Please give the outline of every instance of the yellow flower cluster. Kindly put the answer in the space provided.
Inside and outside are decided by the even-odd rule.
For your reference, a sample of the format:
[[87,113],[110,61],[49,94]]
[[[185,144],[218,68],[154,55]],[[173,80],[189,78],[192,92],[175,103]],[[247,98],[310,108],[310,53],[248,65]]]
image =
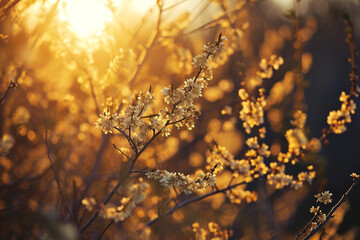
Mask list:
[[291,121],[293,128],[288,130],[285,135],[288,142],[288,151],[285,153],[279,153],[277,158],[278,162],[273,162],[270,164],[271,168],[271,173],[267,175],[268,182],[270,185],[274,185],[276,189],[280,189],[286,186],[291,185],[294,189],[298,189],[302,187],[304,182],[312,183],[312,181],[315,177],[315,171],[313,171],[313,167],[311,165],[307,167],[307,171],[301,172],[297,175],[297,180],[294,176],[286,174],[286,164],[290,163],[294,165],[300,160],[302,152],[309,150],[317,151],[321,147],[320,143],[318,139],[314,138],[309,142],[304,132],[304,129],[307,117],[306,114],[299,110],[294,113],[294,120]]
[[[277,189],[281,189],[291,184],[293,180],[293,176],[286,174],[285,173],[285,166],[283,165],[281,166],[277,166],[276,168],[272,166],[272,169],[277,169],[271,173],[267,175],[267,182],[268,184],[273,186]],[[275,164],[277,163],[273,163],[271,164]]]
[[[226,191],[226,195],[232,203],[240,204],[244,200],[249,203],[257,200],[257,196],[255,192],[246,190],[246,183],[252,182],[254,178],[255,178],[259,175],[258,172],[266,173],[267,168],[263,161],[263,157],[260,155],[256,155],[259,153],[255,149],[251,149],[247,152],[252,152],[248,159],[243,159],[239,160],[235,159],[233,155],[227,151],[225,147],[215,144],[211,151],[210,155],[207,157],[207,161],[208,165],[206,169],[215,168],[211,166],[216,166],[215,173],[219,176],[224,171],[230,171],[233,177],[233,183],[239,183],[243,182],[244,184],[237,186]],[[251,158],[252,155],[255,158]]]
[[261,89],[260,88],[259,93],[260,96],[254,101],[250,99],[248,94],[245,89],[240,89],[239,92],[239,97],[241,98],[242,102],[242,109],[239,114],[239,118],[241,119],[243,123],[243,127],[244,127],[247,134],[250,134],[252,130],[255,126],[259,126],[264,123],[264,111],[263,109],[266,104],[264,93],[265,89]]
[[283,58],[276,55],[272,55],[269,60],[265,59],[266,58],[261,59],[261,60],[259,64],[260,70],[256,72],[256,76],[251,78],[248,83],[250,89],[254,89],[256,87],[261,85],[263,81],[263,79],[270,79],[273,75],[273,70],[278,70],[279,68],[284,62]]
[[316,199],[317,198],[316,202],[320,202],[326,204],[331,203],[332,201],[331,197],[332,195],[333,194],[328,191],[325,191],[323,192],[315,195]]
[[353,179],[357,179],[360,178],[360,175],[355,173],[353,173],[350,175]]
[[299,156],[301,152],[301,150],[306,148],[308,143],[308,140],[304,132],[304,128],[306,121],[307,117],[306,114],[299,110],[294,114],[294,120],[290,122],[292,124],[294,128],[287,131],[285,135],[289,145],[288,148],[288,152],[292,154],[294,156]]
[[[117,54],[109,64],[108,69],[106,73],[103,77],[100,82],[102,88],[107,92],[108,89],[111,89],[113,94],[118,94],[125,93],[124,89],[129,90],[128,86],[126,86],[135,67],[137,66],[136,55],[132,49],[126,49],[120,48]],[[118,89],[113,87],[123,82],[126,84],[121,84],[122,89]],[[119,91],[114,92],[115,89]]]
[[[101,205],[99,214],[102,218],[107,219],[111,219],[115,221],[115,222],[122,221],[130,216],[135,207],[145,199],[145,195],[146,191],[149,187],[149,183],[143,182],[143,178],[140,178],[138,183],[135,183],[128,187],[128,197],[123,197],[120,201],[121,205],[117,206],[111,204]],[[97,205],[95,198],[86,198],[82,200],[82,204],[85,205],[88,211],[92,211]]]
[[0,140],[0,156],[2,155],[6,155],[13,146],[15,142],[15,140],[12,135],[6,134],[4,134]]
[[[319,206],[315,207],[313,205],[310,209],[310,213],[314,213],[315,215],[315,217],[313,221],[312,221],[308,230],[311,231],[316,228],[322,223],[326,220],[327,217],[325,213],[323,213]],[[332,201],[331,197],[332,195],[333,194],[328,191],[325,191],[323,192],[315,195],[313,196],[317,198],[316,202],[320,202],[326,204],[331,203]]]
[[81,203],[85,206],[88,211],[92,211],[96,206],[97,204],[95,198],[86,198],[82,200]]
[[249,203],[257,201],[258,197],[256,192],[254,191],[245,190],[244,187],[240,186],[239,187],[233,188],[226,192],[226,195],[228,199],[229,199],[231,203],[240,204],[245,200],[248,204]]
[[214,43],[210,43],[204,46],[203,51],[204,52],[193,58],[193,66],[198,69],[198,74],[194,77],[186,80],[183,87],[174,89],[173,86],[169,87],[164,87],[161,91],[166,104],[171,105],[171,107],[165,107],[156,114],[144,115],[150,107],[154,104],[155,96],[150,90],[145,93],[141,92],[135,96],[133,103],[123,109],[120,115],[116,113],[112,114],[108,111],[100,116],[95,126],[99,128],[106,134],[111,133],[116,126],[120,132],[126,135],[132,147],[135,152],[141,149],[144,145],[146,141],[146,137],[149,132],[157,133],[161,132],[166,136],[170,136],[170,125],[174,125],[179,128],[185,125],[189,131],[195,126],[195,120],[198,116],[199,112],[193,101],[202,96],[202,92],[208,85],[208,81],[213,78],[212,72],[212,68],[209,62],[210,60],[215,61],[223,50],[225,37],[220,35],[218,40]]
[[115,113],[111,115],[109,111],[105,112],[105,110],[103,114],[100,114],[100,116],[96,123],[95,122],[96,127],[101,129],[105,134],[109,133],[113,133],[113,131],[114,127],[119,126],[120,122],[119,121],[120,119],[117,113]]
[[145,182],[144,183],[141,177],[138,182],[140,183],[135,183],[131,185],[128,189],[128,197],[123,197],[120,202],[122,204],[119,206],[115,206],[111,204],[107,204],[107,205],[101,207],[99,214],[99,215],[105,219],[111,219],[115,221],[115,222],[122,221],[131,215],[132,211],[134,210],[136,206],[144,200],[146,195],[145,194],[146,190],[149,188],[149,184]]
[[340,134],[346,131],[347,127],[346,129],[345,123],[351,123],[351,114],[354,114],[356,109],[356,105],[354,101],[350,99],[350,95],[345,94],[345,92],[342,92],[340,97],[339,99],[342,103],[340,110],[332,111],[329,114],[327,118],[327,122],[330,126],[331,133],[332,132],[336,134]]
[[191,177],[190,175],[184,175],[183,173],[175,172],[170,172],[166,170],[159,170],[148,172],[147,171],[146,176],[150,179],[159,180],[159,183],[164,187],[170,188],[175,187],[181,192],[183,192],[186,194],[190,194],[199,191],[205,190],[206,187],[210,186],[210,187],[214,186],[214,183],[216,179],[214,173],[211,171],[205,174],[203,171],[199,170],[195,175],[195,177]]
[[218,224],[214,222],[209,222],[208,225],[208,230],[203,228],[201,228],[200,223],[196,222],[192,224],[192,231],[194,235],[194,239],[199,240],[205,240],[210,239],[215,240],[226,240],[231,238],[233,233],[231,230],[222,230]]

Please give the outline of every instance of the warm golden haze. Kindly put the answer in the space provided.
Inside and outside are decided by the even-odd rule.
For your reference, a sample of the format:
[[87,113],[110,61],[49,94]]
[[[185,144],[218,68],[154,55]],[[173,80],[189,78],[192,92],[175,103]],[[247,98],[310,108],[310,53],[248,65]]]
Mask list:
[[180,239],[203,240],[238,239],[360,239],[360,209],[358,137],[360,133],[358,108],[359,104],[359,11],[356,1],[316,0],[279,1],[269,0],[121,0],[5,0],[0,2],[0,239],[137,239]]
[[112,19],[112,13],[106,6],[104,1],[98,0],[71,0],[67,1],[65,0],[60,3],[62,6],[61,13],[59,13],[61,19],[68,21],[70,29],[81,37],[89,37],[92,35],[97,35],[101,34],[106,24],[110,23]]

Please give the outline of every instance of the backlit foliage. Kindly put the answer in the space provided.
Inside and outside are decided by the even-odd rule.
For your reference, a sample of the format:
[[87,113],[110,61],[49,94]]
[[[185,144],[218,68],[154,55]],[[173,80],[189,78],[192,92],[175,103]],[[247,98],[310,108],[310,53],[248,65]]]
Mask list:
[[[358,84],[356,23],[346,12],[342,19],[316,9],[313,1],[297,0],[287,11],[281,8],[285,1],[179,0],[135,0],[131,1],[95,0],[5,0],[0,3],[0,92],[0,193],[1,239],[295,239],[307,239],[314,235],[339,237],[338,228],[351,205],[344,202],[359,181],[358,168],[351,175],[353,182],[349,189],[341,188],[343,196],[327,185],[324,156],[330,147],[342,151],[340,146],[331,145],[332,140],[344,133],[358,136],[348,129],[357,121]],[[312,114],[316,99],[307,93],[321,81],[312,75],[311,69],[331,75],[333,68],[319,64],[328,56],[318,55],[317,49],[328,47],[320,44],[307,48],[325,19],[333,19],[342,27],[335,34],[339,39],[327,38],[328,42],[342,40],[348,55],[336,58],[337,63],[348,67],[349,76],[342,76],[342,85],[326,96],[325,114]],[[350,226],[345,239],[356,239],[360,233]],[[330,8],[341,9],[337,2],[320,0]],[[309,213],[304,206],[317,198]],[[329,84],[322,84],[320,91],[330,91]],[[336,209],[341,217],[331,222]],[[317,120],[322,127],[311,127]]]

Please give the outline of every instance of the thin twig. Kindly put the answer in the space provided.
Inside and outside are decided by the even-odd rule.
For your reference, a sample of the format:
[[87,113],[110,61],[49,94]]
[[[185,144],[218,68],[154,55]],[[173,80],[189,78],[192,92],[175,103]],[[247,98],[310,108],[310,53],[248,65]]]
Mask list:
[[314,234],[320,230],[321,226],[322,226],[330,219],[334,217],[334,213],[341,205],[346,199],[351,192],[353,190],[354,186],[358,184],[360,180],[360,178],[355,178],[357,179],[354,179],[352,184],[347,191],[343,194],[341,198],[336,204],[330,211],[327,215],[325,220],[321,223],[306,236],[303,240],[306,240],[311,238]]
[[245,10],[243,7],[247,4],[252,2],[249,0],[247,0],[241,7],[228,12],[228,14],[227,14],[226,13],[217,18],[206,23],[188,32],[179,34],[180,35],[164,36],[161,37],[165,38],[179,38],[196,33],[196,32],[201,31],[212,29],[220,26],[220,24],[216,23],[228,17],[228,15],[229,14],[239,14],[240,12]]
[[[108,203],[108,202],[117,191],[119,188],[126,180],[131,173],[137,160],[146,148],[152,143],[154,139],[162,133],[162,130],[160,130],[154,134],[148,142],[138,151],[137,148],[136,144],[132,141],[131,137],[119,128],[115,126],[115,129],[122,133],[128,140],[131,146],[134,145],[135,156],[134,157],[130,163],[130,164],[127,170],[120,178],[117,184],[113,189],[108,195],[103,202],[104,205]],[[98,209],[95,214],[80,228],[79,233],[82,234],[92,223],[97,217],[99,213]],[[200,66],[200,68],[194,79],[194,83],[196,81],[203,69]],[[222,35],[220,32],[218,39],[216,43],[216,45],[220,44]],[[171,124],[169,119],[164,125],[164,127],[165,127]],[[161,7],[162,6],[158,5],[160,10],[159,17],[159,19],[161,18]],[[181,103],[179,102],[173,106],[172,113],[175,109],[177,104]],[[183,204],[187,205],[186,201],[181,204]],[[159,27],[160,22],[160,19],[157,26]],[[206,57],[209,58],[210,54]],[[158,33],[157,31],[156,36]],[[225,191],[227,190],[222,190]]]
[[172,5],[168,7],[164,8],[163,9],[164,12],[170,10],[175,7],[187,1],[188,0],[183,0],[181,1],[180,1],[176,3],[175,3]]
[[320,211],[317,211],[312,218],[300,233],[299,231],[298,233],[294,240],[296,240],[307,231],[308,228],[311,224],[316,218],[318,215]]
[[95,90],[93,82],[93,78],[92,78],[90,73],[88,69],[84,66],[83,65],[64,42],[62,40],[61,43],[67,52],[75,62],[80,69],[87,75],[89,81],[90,87],[90,91],[91,97],[92,97],[95,104],[95,106],[96,114],[99,115],[100,113],[100,108],[96,97]]
[[[129,86],[131,86],[134,82],[140,72],[140,71],[144,65],[149,54],[150,50],[155,44],[154,44],[159,37],[160,35],[160,25],[162,21],[162,6],[158,1],[157,5],[159,10],[158,17],[155,29],[152,33],[147,42],[145,48],[141,53],[138,59],[138,65],[129,82]],[[120,108],[119,106],[117,114],[118,112],[119,114]]]
[[146,167],[141,170],[132,170],[131,173],[144,173],[144,174],[150,171],[146,170],[149,168]]
[[0,100],[0,105],[1,105],[9,94],[11,90],[17,86],[16,82],[12,81],[10,81],[10,82],[7,89],[3,95]]
[[223,189],[220,189],[209,193],[192,198],[181,202],[177,204],[172,208],[165,213],[160,216],[157,217],[145,224],[146,228],[147,227],[153,224],[157,221],[158,221],[160,217],[166,216],[171,214],[175,211],[189,204],[194,202],[199,201],[208,197],[215,195],[219,193],[223,193],[231,189],[241,185],[245,184],[245,182],[241,182],[227,187]]
[[37,175],[25,177],[18,179],[10,183],[6,184],[4,184],[0,185],[0,192],[3,189],[8,188],[12,188],[17,185],[25,183],[28,183],[39,180],[48,172],[52,169],[52,168],[51,164],[50,166],[46,168],[43,172]]
[[3,18],[3,16],[9,14],[9,13],[12,8],[16,8],[15,7],[20,1],[21,0],[16,0],[12,2],[10,3],[12,4],[6,4],[5,7],[1,8],[0,14],[0,18]]
[[124,155],[128,160],[133,160],[119,148],[114,144],[113,143],[114,148]]
[[96,178],[97,172],[99,168],[101,160],[106,148],[108,143],[110,139],[110,136],[103,134],[102,138],[98,151],[97,151],[95,160],[92,168],[86,180],[85,181],[86,184],[84,189],[81,194],[80,197],[78,204],[79,206],[79,204],[90,188],[91,185]]
[[57,183],[60,194],[63,199],[70,214],[73,221],[74,221],[73,214],[70,206],[65,196],[61,187],[60,181],[56,167],[51,157],[50,151],[50,147],[48,141],[48,133],[47,122],[46,124],[45,135],[45,139],[47,150],[47,152],[48,158],[52,166],[54,173],[54,175],[56,182]]
[[[132,34],[132,38],[130,40],[130,44],[136,45],[136,41],[135,40],[142,27],[144,26],[147,21],[147,19],[150,14],[153,10],[154,9],[150,8],[143,17],[141,21],[137,27],[134,33]],[[132,46],[131,47],[132,49]]]
[[351,67],[350,80],[352,84],[351,86],[350,95],[351,97],[355,97],[357,95],[358,87],[357,83],[359,78],[357,75],[357,70],[356,57],[358,53],[354,42],[353,35],[353,24],[349,16],[345,11],[344,13],[344,21],[346,25],[346,31],[347,35],[345,41],[349,46],[350,54],[349,63],[350,61]]
[[[135,143],[132,139],[130,135],[126,134],[126,132],[117,127],[113,127],[125,136],[129,143],[131,147],[135,153],[136,155],[138,152],[138,151],[137,147]],[[130,130],[129,133],[131,132]]]
[[111,220],[109,223],[101,233],[97,239],[100,240],[109,227],[114,223],[114,220]]
[[[147,147],[160,133],[160,131],[153,136],[147,144],[139,151],[138,151],[137,147],[130,137],[123,131],[115,126],[115,129],[122,133],[127,139],[130,145],[135,152],[135,156],[129,167],[127,172],[121,177],[117,184],[114,188],[109,194],[104,201],[103,204],[105,204],[108,202],[118,189],[131,173],[136,161],[140,155]],[[155,41],[158,37],[160,33],[160,27],[162,11],[162,8],[160,4],[158,4],[159,10],[159,14],[156,28],[155,33],[149,40],[146,49],[145,53],[141,54],[138,61],[138,66],[129,83],[130,85],[133,83],[140,71],[140,70],[144,64],[149,51],[153,46]],[[98,215],[98,211],[80,228],[79,233],[81,234],[91,225]],[[119,112],[121,108],[119,106],[118,111]]]
[[[349,45],[350,55],[349,62],[351,66],[351,71],[349,75],[350,77],[351,86],[349,95],[350,95],[348,102],[356,97],[358,97],[358,88],[359,90],[358,83],[359,77],[357,72],[357,68],[356,57],[358,54],[355,43],[354,44],[353,33],[353,25],[347,12],[343,13],[344,22],[346,25],[346,37],[345,42]],[[323,129],[323,133],[319,140],[323,142],[327,142],[327,138],[332,132],[333,134],[332,126],[332,125],[328,127]]]
[[[113,189],[108,195],[103,202],[104,206],[108,202],[117,191],[122,184],[124,183],[127,178],[132,172],[134,166],[137,160],[142,153],[152,142],[159,134],[160,136],[161,131],[159,131],[148,141],[134,158],[130,165],[129,166],[127,171],[120,179],[117,184]],[[89,227],[96,218],[98,216],[99,212],[98,211],[80,228],[79,233],[81,234]]]
[[305,46],[305,41],[303,41],[299,34],[301,30],[301,25],[300,8],[300,4],[301,0],[296,0],[294,3],[294,8],[295,8],[293,20],[293,42],[294,54],[293,58],[295,62],[294,73],[294,77],[296,86],[296,90],[294,96],[294,103],[293,105],[295,110],[299,110],[303,111],[306,107],[304,101],[305,97],[304,90],[305,86],[304,81],[304,77],[302,73],[302,61],[301,61],[303,53]]

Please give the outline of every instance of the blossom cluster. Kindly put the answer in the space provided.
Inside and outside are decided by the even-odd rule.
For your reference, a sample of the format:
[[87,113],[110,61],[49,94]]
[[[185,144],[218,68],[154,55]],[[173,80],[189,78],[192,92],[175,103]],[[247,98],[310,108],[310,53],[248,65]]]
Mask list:
[[211,153],[208,155],[207,160],[208,166],[207,164],[207,169],[210,170],[213,166],[217,166],[214,173],[219,174],[225,170],[231,170],[236,177],[240,177],[240,176],[248,182],[250,182],[252,179],[250,175],[250,171],[251,167],[250,162],[246,160],[239,160],[235,159],[233,155],[230,153],[228,151],[225,147],[214,144],[213,148],[211,148]]
[[158,180],[161,185],[168,188],[176,187],[180,192],[184,192],[186,194],[190,194],[195,192],[205,190],[207,186],[213,187],[216,179],[215,173],[214,175],[213,170],[205,174],[202,170],[197,171],[194,177],[177,172],[170,172],[166,170],[162,170],[156,169],[158,170],[147,172],[146,176],[150,179]]
[[290,129],[286,132],[285,136],[288,142],[288,152],[294,156],[299,156],[301,152],[301,150],[306,148],[308,144],[308,140],[304,132],[304,127],[306,122],[307,116],[306,114],[299,110],[298,111],[294,113],[294,120],[290,122],[294,128]]
[[353,179],[357,179],[360,178],[360,175],[355,173],[353,173],[350,175]]
[[92,211],[97,205],[96,200],[95,198],[86,198],[81,201],[84,206],[85,206],[88,211]]
[[246,141],[246,144],[249,149],[245,152],[246,160],[251,164],[251,174],[253,178],[266,175],[270,169],[265,164],[264,160],[270,156],[269,146],[264,143],[259,142],[264,139],[266,135],[266,129],[263,125],[264,121],[264,107],[266,106],[265,93],[265,89],[259,88],[259,95],[254,101],[249,95],[245,89],[239,89],[239,96],[242,101],[242,108],[239,114],[239,117],[241,120],[246,133],[249,134],[253,133],[253,136],[248,138]]
[[[309,227],[309,231],[311,231],[316,228],[322,223],[326,220],[327,217],[325,213],[323,213],[319,206],[315,207],[313,205],[310,209],[310,213],[316,214],[314,216],[314,218],[312,222],[311,222]],[[319,202],[325,204],[331,203],[332,201],[331,197],[332,195],[333,194],[328,191],[325,191],[323,192],[315,195],[313,196],[317,198],[316,202]]]
[[208,230],[200,227],[200,223],[196,222],[192,224],[192,232],[194,235],[194,239],[199,240],[215,239],[219,239],[226,240],[231,238],[233,234],[234,233],[230,230],[222,230],[218,224],[214,222],[209,222],[208,225]]
[[345,123],[351,123],[351,114],[354,114],[356,109],[356,105],[354,101],[350,98],[350,95],[348,95],[344,92],[342,92],[340,97],[339,98],[340,102],[342,102],[340,109],[335,111],[335,110],[330,112],[327,118],[327,122],[330,127],[331,132],[335,133],[336,134],[340,134],[346,131],[347,127],[346,129]]
[[276,55],[272,55],[269,60],[265,59],[266,58],[261,59],[260,63],[259,64],[260,70],[256,72],[256,76],[251,78],[249,81],[249,86],[247,86],[251,89],[255,89],[254,88],[261,85],[263,81],[263,79],[269,79],[273,76],[273,72],[274,70],[278,70],[279,68],[284,62],[283,58]]
[[[265,138],[266,129],[262,126],[264,122],[264,109],[267,103],[264,95],[265,89],[259,89],[259,98],[249,97],[249,93],[242,87],[239,91],[239,96],[241,100],[242,108],[239,115],[246,133],[252,136],[247,139],[246,143],[249,148],[245,154],[251,165],[251,177],[256,178],[260,176],[266,176],[268,184],[274,186],[277,190],[290,185],[292,187],[296,189],[302,187],[304,182],[311,183],[315,176],[315,171],[313,171],[313,166],[307,166],[307,170],[302,172],[298,173],[297,177],[290,175],[286,173],[286,164],[290,163],[294,165],[302,158],[302,154],[306,151],[319,151],[321,144],[318,139],[314,138],[309,141],[304,131],[307,115],[301,111],[294,112],[294,120],[291,121],[292,128],[286,131],[285,137],[288,142],[288,151],[284,153],[280,152],[277,157],[278,161],[272,162],[267,166],[264,162],[264,158],[269,158],[270,154],[269,147],[264,143],[260,144],[258,140]],[[264,78],[272,76],[272,69],[277,70],[283,62],[282,57],[272,56],[269,62],[265,60],[261,61],[260,66],[262,70],[257,75]]]
[[244,127],[247,134],[250,134],[252,130],[255,126],[259,126],[264,123],[264,109],[263,109],[266,104],[264,93],[265,89],[261,89],[259,90],[259,94],[260,96],[254,101],[252,101],[249,97],[249,95],[246,90],[242,88],[238,92],[241,100],[242,108],[239,114],[239,118],[241,119],[243,123],[243,127]]
[[161,132],[166,136],[170,136],[170,125],[174,125],[179,128],[185,125],[189,131],[195,126],[195,121],[199,114],[198,110],[193,101],[202,96],[202,92],[208,85],[208,81],[213,78],[212,71],[212,67],[209,62],[210,60],[215,61],[223,50],[224,46],[223,41],[227,39],[220,34],[219,39],[214,43],[210,43],[204,46],[203,52],[194,58],[192,63],[194,67],[198,69],[198,74],[194,77],[186,80],[183,87],[176,88],[172,87],[164,87],[161,91],[165,103],[170,106],[160,110],[157,114],[144,115],[154,103],[155,99],[155,94],[151,93],[150,90],[145,93],[141,92],[135,96],[135,99],[131,105],[124,108],[119,116],[117,113],[111,114],[108,110],[103,114],[101,114],[95,126],[99,128],[106,134],[112,132],[114,128],[126,135],[129,142],[133,150],[137,152],[143,147],[146,141],[146,137],[149,132],[157,133]]
[[97,128],[100,128],[105,134],[109,133],[113,133],[113,131],[114,127],[119,126],[119,121],[120,119],[117,113],[112,114],[111,115],[109,111],[104,112],[103,114],[100,114],[100,117],[95,124]]
[[235,188],[232,188],[228,191],[226,193],[227,198],[229,199],[231,203],[237,204],[241,204],[244,201],[248,203],[255,202],[257,201],[258,197],[257,193],[254,191],[246,190],[245,187],[247,186],[243,185],[241,185]]
[[[244,183],[240,185],[232,188],[226,191],[226,195],[230,202],[234,203],[239,204],[244,200],[249,203],[257,200],[257,196],[256,192],[252,191],[246,190],[246,183],[252,182],[256,178],[259,176],[259,172],[261,173],[265,173],[267,168],[263,161],[263,157],[258,152],[262,151],[260,145],[257,150],[253,149],[250,149],[247,154],[249,158],[245,159],[238,160],[230,153],[228,151],[225,147],[214,144],[213,148],[207,158],[207,169],[209,169],[213,166],[217,166],[215,172],[218,176],[224,171],[230,171],[232,175],[232,180],[234,184],[239,183]],[[258,143],[248,142],[251,145],[255,145]],[[255,158],[253,160],[249,154]],[[267,152],[264,154],[268,154]]]
[[326,204],[331,203],[332,201],[331,197],[332,195],[333,194],[328,191],[325,191],[323,192],[315,195],[316,199],[317,198],[316,202],[320,202]]
[[6,155],[13,146],[15,142],[15,141],[12,135],[6,134],[4,134],[0,140],[0,155]]
[[[219,39],[214,43],[209,43],[203,47],[203,52],[193,58],[192,64],[195,69],[199,69],[198,73],[195,77],[185,80],[184,86],[176,89],[173,86],[169,87],[164,87],[161,92],[164,98],[164,103],[173,105],[170,111],[167,107],[159,113],[161,119],[165,119],[168,124],[173,124],[178,128],[179,128],[185,125],[188,130],[192,130],[195,125],[195,121],[200,113],[194,104],[194,100],[202,96],[203,91],[208,85],[209,81],[213,79],[212,66],[209,61],[215,61],[224,50],[224,45],[223,41],[225,41],[227,37],[219,35]],[[169,135],[168,127],[165,134],[165,135]]]
[[133,72],[137,65],[136,55],[132,49],[126,49],[120,48],[116,56],[110,61],[107,72],[104,75],[100,81],[101,87],[105,93],[113,97],[116,97],[120,99],[125,96],[130,92],[128,85],[128,83]]
[[[138,205],[145,199],[145,195],[146,191],[149,187],[148,183],[144,182],[142,178],[140,178],[138,183],[132,184],[128,189],[127,197],[123,197],[120,201],[120,205],[116,206],[112,204],[101,205],[99,214],[102,218],[114,220],[114,222],[122,221],[129,217],[134,209]],[[87,198],[82,200],[82,204],[85,205],[87,210],[91,211],[95,208],[96,204],[96,200],[93,198]]]
[[304,128],[306,123],[307,115],[299,110],[293,114],[294,120],[290,121],[293,128],[288,130],[285,135],[288,142],[288,151],[285,153],[280,152],[277,158],[278,162],[273,162],[270,164],[272,172],[266,176],[270,185],[274,185],[276,189],[280,189],[286,186],[291,185],[294,189],[298,189],[302,187],[304,182],[312,183],[312,181],[315,177],[315,172],[312,165],[307,166],[307,170],[299,173],[296,179],[293,175],[286,174],[286,165],[290,163],[294,165],[300,160],[304,151],[311,150],[318,151],[321,145],[318,139],[314,138],[310,141],[307,138],[304,132]]

